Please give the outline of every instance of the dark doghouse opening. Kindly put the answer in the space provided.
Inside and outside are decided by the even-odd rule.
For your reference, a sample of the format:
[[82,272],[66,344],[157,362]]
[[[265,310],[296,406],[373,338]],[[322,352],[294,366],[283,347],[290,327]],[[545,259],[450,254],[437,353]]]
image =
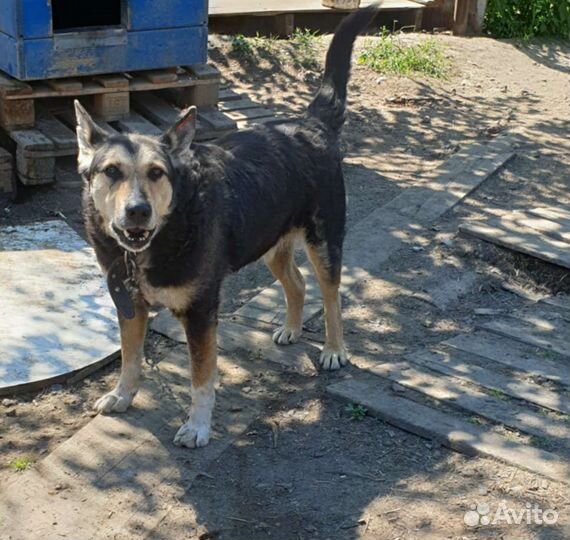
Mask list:
[[121,0],[52,0],[52,14],[53,28],[54,32],[65,31],[72,29],[91,29],[95,27],[116,26],[121,25]]

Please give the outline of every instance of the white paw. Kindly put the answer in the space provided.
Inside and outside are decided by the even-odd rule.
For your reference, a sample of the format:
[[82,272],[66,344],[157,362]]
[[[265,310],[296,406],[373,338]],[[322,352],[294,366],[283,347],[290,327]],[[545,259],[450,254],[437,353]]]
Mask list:
[[348,363],[348,354],[346,349],[342,348],[339,350],[330,349],[325,347],[322,352],[320,356],[320,364],[323,370],[337,370],[344,366]]
[[292,344],[297,342],[302,332],[302,328],[293,328],[285,326],[278,328],[273,335],[273,340],[276,344],[283,345]]
[[191,422],[193,421],[188,421],[180,427],[173,441],[176,446],[184,446],[190,448],[202,447],[208,444],[210,435],[210,426],[206,424]]
[[104,395],[95,403],[94,409],[100,413],[121,412],[125,412],[132,402],[133,396],[124,394],[116,389]]

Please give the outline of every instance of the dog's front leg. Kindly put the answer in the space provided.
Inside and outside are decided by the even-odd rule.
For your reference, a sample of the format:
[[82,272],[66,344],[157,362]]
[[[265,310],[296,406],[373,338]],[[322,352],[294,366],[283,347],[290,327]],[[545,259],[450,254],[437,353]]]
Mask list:
[[135,305],[135,317],[131,319],[126,319],[119,315],[119,320],[121,344],[121,352],[122,362],[120,379],[114,390],[102,396],[95,404],[95,409],[100,413],[119,412],[125,412],[130,405],[139,388],[141,376],[141,369],[148,316],[148,309],[144,301],[140,300]]
[[217,324],[216,315],[197,310],[189,313],[181,319],[185,328],[191,360],[191,390],[192,402],[187,421],[178,431],[174,439],[176,445],[192,448],[204,446],[209,442],[211,421],[215,398],[215,386],[217,358]]

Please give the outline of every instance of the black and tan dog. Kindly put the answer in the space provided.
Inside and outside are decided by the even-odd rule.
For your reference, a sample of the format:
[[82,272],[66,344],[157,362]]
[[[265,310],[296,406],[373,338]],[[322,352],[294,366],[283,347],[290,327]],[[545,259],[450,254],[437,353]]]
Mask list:
[[334,371],[347,363],[347,353],[343,341],[339,291],[345,218],[345,192],[338,139],[344,121],[346,93],[353,42],[377,10],[373,7],[351,14],[340,24],[328,51],[323,82],[305,117],[294,122],[261,126],[231,134],[211,144],[193,144],[197,114],[194,106],[161,138],[130,134],[117,135],[105,132],[96,125],[80,104],[76,101],[79,171],[85,180],[84,209],[87,232],[103,270],[107,273],[110,289],[119,312],[123,369],[116,389],[99,399],[95,406],[99,412],[125,411],[133,400],[140,383],[143,348],[149,305],[160,304],[170,309],[184,325],[191,355],[192,402],[187,422],[177,432],[174,443],[190,447],[202,446],[208,443],[215,392],[217,315],[221,283],[226,275],[263,256],[269,268],[285,289],[287,308],[286,324],[274,333],[274,342],[284,345],[297,341],[301,333],[305,283],[294,261],[294,242],[301,238],[317,276],[323,296],[326,322],[326,341],[320,358],[321,368]]

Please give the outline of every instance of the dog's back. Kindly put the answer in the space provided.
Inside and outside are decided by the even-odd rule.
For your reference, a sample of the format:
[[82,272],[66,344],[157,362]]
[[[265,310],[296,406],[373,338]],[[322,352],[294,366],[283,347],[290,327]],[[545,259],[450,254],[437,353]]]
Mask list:
[[[328,51],[322,85],[302,119],[266,125],[229,135],[216,142],[216,146],[226,151],[223,167],[227,178],[226,184],[233,211],[228,216],[230,265],[234,271],[263,255],[287,230],[302,229],[307,238],[317,239],[315,216],[322,222],[328,223],[337,245],[342,243],[345,219],[345,195],[338,139],[345,117],[347,86],[350,73],[350,62],[354,41],[376,12],[376,6],[371,6],[346,17],[335,33]],[[332,258],[339,259],[340,253]]]

